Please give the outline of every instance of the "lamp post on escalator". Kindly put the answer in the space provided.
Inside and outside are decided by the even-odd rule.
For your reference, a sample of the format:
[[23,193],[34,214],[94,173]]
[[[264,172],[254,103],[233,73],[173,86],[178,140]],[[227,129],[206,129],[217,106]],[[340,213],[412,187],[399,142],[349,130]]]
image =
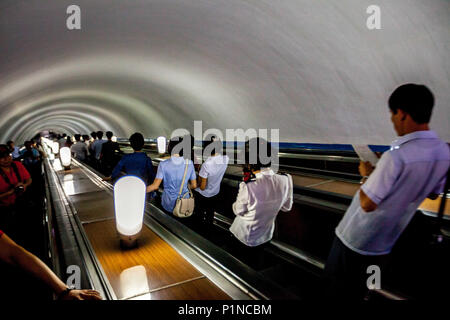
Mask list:
[[122,246],[128,248],[136,246],[139,235],[142,228],[145,205],[146,193],[146,185],[141,179],[135,176],[126,176],[119,179],[114,186],[114,202],[116,222],[116,228],[120,236],[120,241]]

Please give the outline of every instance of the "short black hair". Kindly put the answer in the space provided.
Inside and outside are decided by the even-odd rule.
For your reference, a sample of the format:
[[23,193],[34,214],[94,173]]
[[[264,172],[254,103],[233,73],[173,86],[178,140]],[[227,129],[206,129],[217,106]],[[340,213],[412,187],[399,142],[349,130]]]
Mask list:
[[[264,139],[259,137],[255,137],[257,138],[252,138],[245,142],[245,163],[250,166],[251,170],[257,171],[263,168],[271,166],[272,148],[271,143]],[[269,159],[266,161],[261,157],[265,155]]]
[[80,141],[81,139],[81,135],[79,134],[75,134],[74,136],[76,141]]
[[[173,150],[178,144],[183,142],[183,137],[179,136],[178,136],[170,139],[167,149],[168,149],[168,152],[171,156]],[[181,148],[181,150],[177,153],[181,156],[183,156],[183,148]]]
[[83,135],[82,136],[84,141],[88,141],[90,139],[89,136],[90,135],[85,134]]
[[144,138],[142,134],[138,132],[136,132],[130,136],[129,139],[130,144],[134,151],[141,151],[144,145]]
[[91,131],[91,136],[94,140],[97,136],[97,133],[94,131],[92,133]]
[[7,145],[9,146],[14,143],[12,140],[8,140],[10,141],[7,141]]
[[97,131],[96,134],[99,140],[102,139],[103,135],[103,131]]
[[8,145],[0,144],[0,158],[3,158],[10,155],[10,149],[6,146]]
[[203,141],[203,152],[205,152],[205,149],[208,148],[209,153],[204,155],[210,156],[216,153],[222,154],[223,152],[223,146],[222,141],[221,141],[214,135],[208,135],[205,141]]
[[106,132],[106,136],[109,140],[110,139],[113,137],[113,132],[109,131]]
[[409,83],[401,86],[394,90],[389,99],[388,104],[391,111],[396,114],[398,109],[402,110],[411,116],[414,121],[419,124],[429,123],[431,118],[432,111],[434,104],[434,97],[431,91],[424,85]]

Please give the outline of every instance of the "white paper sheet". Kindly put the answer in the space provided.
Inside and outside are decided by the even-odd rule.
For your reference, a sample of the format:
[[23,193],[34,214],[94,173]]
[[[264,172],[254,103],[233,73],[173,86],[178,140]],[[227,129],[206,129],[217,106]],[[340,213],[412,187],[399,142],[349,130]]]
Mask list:
[[379,159],[376,155],[368,146],[369,145],[352,145],[355,151],[358,155],[361,160],[365,162],[368,161],[374,166],[375,166]]

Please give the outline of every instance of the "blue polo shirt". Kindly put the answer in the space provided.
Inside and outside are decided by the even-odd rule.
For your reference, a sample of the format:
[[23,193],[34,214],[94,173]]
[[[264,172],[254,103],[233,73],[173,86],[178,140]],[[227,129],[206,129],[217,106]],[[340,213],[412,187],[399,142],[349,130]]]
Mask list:
[[359,189],[355,195],[350,206],[336,229],[336,236],[350,249],[362,255],[379,255],[388,254],[401,234],[407,226],[419,206],[430,193],[440,194],[443,190],[446,176],[450,163],[450,153],[448,145],[438,137],[434,131],[417,131],[403,136],[392,143],[390,150],[383,154],[375,169],[366,182],[361,188],[368,197],[377,205],[377,209],[371,212],[365,212],[360,205]]
[[186,160],[182,157],[171,156],[171,158],[161,162],[158,167],[156,178],[163,180],[164,191],[162,197],[162,205],[165,210],[172,212],[175,206],[184,173],[186,161],[188,161],[188,168],[182,191],[182,196],[189,192],[187,186],[188,181],[196,179],[196,176],[192,160]]

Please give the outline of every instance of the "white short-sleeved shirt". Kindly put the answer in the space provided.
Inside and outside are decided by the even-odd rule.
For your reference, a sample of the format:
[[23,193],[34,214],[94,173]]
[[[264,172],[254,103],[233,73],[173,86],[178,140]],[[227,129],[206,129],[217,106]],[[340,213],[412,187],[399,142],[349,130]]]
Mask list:
[[88,150],[87,146],[84,142],[78,141],[76,143],[71,146],[71,152],[74,153],[75,157],[75,159],[83,161],[86,159],[86,155],[88,154]]
[[232,207],[236,216],[230,228],[235,237],[248,246],[256,246],[271,240],[275,226],[275,220],[277,215],[280,210],[285,211],[291,210],[293,201],[293,184],[291,175],[284,175],[276,174],[270,169],[264,169],[257,173],[255,181],[245,182],[240,183],[238,196]]
[[401,234],[407,226],[419,206],[430,193],[439,193],[443,190],[445,179],[450,163],[450,153],[448,145],[443,141],[439,139],[435,132],[429,130],[414,132],[401,137],[392,144],[390,150],[384,153],[372,174],[361,188],[368,197],[377,205],[377,209],[371,212],[365,212],[360,205],[359,189],[355,195],[350,206],[336,229],[336,235],[347,247],[360,254],[367,255],[377,255],[388,254]]
[[207,177],[207,184],[205,190],[201,190],[200,188],[194,189],[198,192],[205,197],[212,197],[216,195],[220,192],[220,185],[223,177],[228,165],[229,161],[229,157],[226,155],[218,155],[216,156],[211,156],[203,163],[199,172],[199,176],[206,179]]
[[156,178],[163,180],[164,191],[162,195],[162,205],[165,210],[172,212],[175,206],[183,176],[184,174],[186,161],[188,161],[188,167],[182,191],[182,195],[186,195],[188,193],[188,189],[187,185],[189,181],[196,179],[195,169],[191,160],[187,160],[182,157],[172,156],[171,158],[161,162],[158,167]]

